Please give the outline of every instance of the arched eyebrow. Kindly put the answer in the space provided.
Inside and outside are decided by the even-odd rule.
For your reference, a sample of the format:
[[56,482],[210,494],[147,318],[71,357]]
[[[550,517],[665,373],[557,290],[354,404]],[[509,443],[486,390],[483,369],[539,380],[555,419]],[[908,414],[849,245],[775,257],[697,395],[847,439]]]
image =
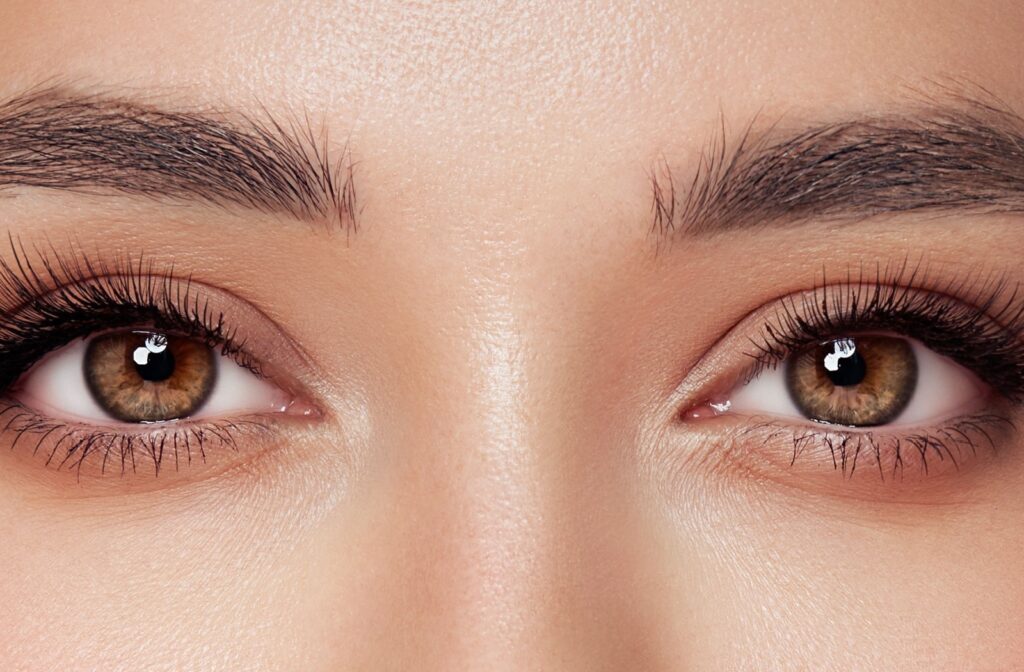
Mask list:
[[0,103],[0,188],[33,187],[93,193],[111,192],[149,198],[186,200],[221,206],[237,206],[273,214],[285,214],[303,221],[325,221],[350,229],[355,227],[355,193],[350,156],[346,147],[333,154],[325,136],[318,137],[308,123],[285,126],[273,120],[260,122],[244,117],[228,122],[226,115],[161,109],[115,97],[76,94],[58,89],[37,90]]
[[681,189],[667,169],[657,171],[654,181],[654,228],[659,234],[708,235],[760,227],[797,225],[820,220],[856,220],[887,213],[1024,213],[1024,120],[1003,106],[959,98],[953,105],[930,105],[910,112],[871,116],[809,126],[788,134],[779,131],[778,125],[760,133],[749,129],[731,144],[722,129],[712,140],[691,172],[692,178]]

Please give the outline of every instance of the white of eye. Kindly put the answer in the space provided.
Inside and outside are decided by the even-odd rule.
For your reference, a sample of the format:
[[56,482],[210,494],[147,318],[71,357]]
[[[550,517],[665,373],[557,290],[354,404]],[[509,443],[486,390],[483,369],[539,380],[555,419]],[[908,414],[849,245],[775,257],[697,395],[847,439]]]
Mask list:
[[[46,356],[24,375],[16,395],[25,405],[51,416],[84,422],[109,424],[121,422],[109,416],[95,399],[89,389],[84,372],[84,362],[88,343],[87,339],[78,339]],[[214,358],[216,373],[214,385],[206,401],[190,418],[219,417],[252,413],[284,411],[289,405],[290,397],[282,390],[257,376],[221,353]],[[161,343],[151,338],[132,354],[137,363],[145,363],[151,353],[158,353],[167,347],[166,340]]]
[[[985,394],[985,387],[971,372],[948,358],[940,355],[916,340],[906,339],[911,346],[918,363],[918,379],[908,405],[890,425],[922,425],[939,421],[963,411],[982,399]],[[764,371],[748,383],[736,389],[729,397],[729,410],[734,412],[806,419],[791,398],[786,382],[785,363],[773,369]]]

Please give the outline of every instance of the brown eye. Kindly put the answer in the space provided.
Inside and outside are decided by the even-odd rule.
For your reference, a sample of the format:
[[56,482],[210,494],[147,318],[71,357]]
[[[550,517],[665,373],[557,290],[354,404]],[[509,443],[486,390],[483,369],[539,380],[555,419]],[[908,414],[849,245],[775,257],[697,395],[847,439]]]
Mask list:
[[869,426],[882,425],[892,421],[906,408],[917,385],[918,375],[917,359],[909,342],[901,338],[885,336],[859,336],[832,340],[811,347],[793,356],[786,369],[786,384],[792,400],[805,416],[816,421],[849,426]]
[[113,417],[126,422],[150,422],[170,420],[189,416],[201,407],[209,396],[216,378],[216,354],[209,346],[191,339],[153,331],[128,331],[97,336],[89,342],[84,358],[84,373],[89,390],[102,409]]

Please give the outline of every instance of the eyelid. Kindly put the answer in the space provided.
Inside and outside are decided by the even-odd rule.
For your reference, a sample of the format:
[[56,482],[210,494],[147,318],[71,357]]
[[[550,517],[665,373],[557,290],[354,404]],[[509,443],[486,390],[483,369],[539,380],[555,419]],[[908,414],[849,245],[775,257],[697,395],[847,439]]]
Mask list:
[[[684,377],[670,397],[672,420],[686,431],[674,434],[673,443],[682,441],[696,462],[714,464],[717,471],[755,482],[778,482],[804,498],[809,492],[823,498],[858,499],[874,502],[906,500],[919,503],[935,496],[937,502],[950,501],[950,494],[966,492],[972,480],[963,480],[968,467],[995,464],[1003,456],[1019,452],[998,450],[1019,440],[1015,420],[1020,409],[1018,390],[1024,385],[1024,299],[1013,284],[1000,281],[977,284],[952,280],[931,286],[913,283],[880,286],[865,282],[826,284],[777,297],[746,313],[711,346]],[[712,404],[726,401],[734,388],[814,342],[821,343],[828,338],[807,337],[808,329],[787,329],[804,315],[802,308],[820,306],[822,301],[845,297],[847,309],[854,290],[862,296],[889,294],[902,299],[899,305],[914,308],[924,298],[932,308],[926,331],[946,339],[946,344],[964,357],[958,363],[985,383],[987,393],[978,405],[963,409],[954,417],[939,418],[924,424],[850,428],[776,416],[730,413],[727,408],[713,409]],[[848,324],[842,332],[890,333],[914,339],[913,312],[900,316],[906,329],[893,329],[881,321],[835,320],[832,324]],[[832,455],[856,456],[859,450],[868,451],[869,459],[861,459],[854,482],[840,459],[834,465]],[[1001,367],[1002,389],[985,378],[986,368]],[[766,348],[761,337],[772,337],[783,346]],[[962,363],[965,359],[985,364],[979,372]],[[864,314],[865,301],[857,301],[854,318]],[[899,482],[899,487],[883,488],[880,483]],[[678,447],[664,454],[677,454]]]
[[716,445],[718,465],[727,471],[734,470],[745,480],[780,485],[796,494],[802,504],[810,493],[823,500],[862,500],[873,503],[908,502],[919,504],[932,499],[937,503],[953,503],[970,491],[971,476],[987,473],[986,467],[997,462],[1004,453],[996,449],[1017,435],[1016,425],[998,407],[994,412],[972,414],[946,420],[927,430],[909,431],[879,426],[866,430],[792,423],[785,419],[754,416],[739,424],[720,418],[701,424],[694,435],[701,444]]
[[[971,289],[967,282],[943,283],[944,287],[959,286],[976,301],[969,301],[934,290],[912,286],[871,284],[855,280],[847,283],[823,284],[815,288],[791,293],[767,302],[746,315],[716,342],[683,379],[672,397],[672,402],[683,416],[690,410],[706,402],[723,401],[731,390],[745,380],[750,380],[764,368],[777,366],[795,349],[811,340],[793,332],[786,324],[803,319],[801,311],[805,306],[819,306],[825,301],[850,301],[851,292],[874,294],[891,292],[907,301],[928,301],[930,305],[944,308],[948,316],[958,319],[965,330],[970,327],[972,332],[947,336],[966,352],[975,352],[1001,381],[984,380],[1009,398],[1018,398],[1024,388],[1024,300],[1004,282],[988,283]],[[849,320],[849,330],[887,331],[914,338],[920,336],[882,323],[871,324]],[[950,357],[983,379],[987,372],[975,371],[969,363]],[[977,345],[981,337],[996,342],[988,347]],[[946,327],[936,321],[928,327],[938,331]],[[780,339],[793,339],[793,344],[779,344]],[[863,300],[857,307],[864,314]],[[839,312],[844,307],[838,306],[831,309]],[[939,354],[951,356],[939,348]],[[924,343],[935,350],[934,343]],[[915,316],[903,315],[904,320]],[[997,317],[1008,318],[998,322]]]
[[62,499],[125,494],[128,487],[132,493],[167,489],[212,478],[243,463],[260,457],[284,437],[283,433],[296,427],[285,415],[253,416],[197,421],[183,420],[156,425],[124,424],[105,426],[56,421],[12,398],[0,398],[0,417],[4,422],[4,434],[11,442],[10,459],[25,463],[22,468],[4,468],[3,478],[29,483]]
[[975,286],[960,283],[959,288],[969,297],[963,298],[944,292],[906,285],[852,283],[824,286],[813,291],[789,295],[779,300],[779,309],[763,329],[754,356],[760,367],[775,365],[804,345],[850,331],[885,331],[916,338],[941,355],[948,357],[974,372],[1007,397],[1019,399],[1024,392],[1024,302],[1015,288],[998,281]]
[[[72,340],[115,328],[152,326],[165,327],[171,330],[182,330],[182,324],[160,324],[168,310],[184,311],[187,318],[219,320],[225,335],[230,341],[231,352],[224,353],[258,375],[266,378],[292,395],[308,398],[317,386],[318,376],[309,356],[278,324],[251,303],[230,292],[191,278],[183,278],[152,272],[127,278],[122,276],[101,276],[79,279],[52,289],[18,311],[7,313],[0,307],[0,345],[29,341],[34,335],[31,328],[33,318],[25,316],[25,311],[39,310],[39,306],[62,302],[61,293],[80,296],[105,283],[129,283],[130,299],[143,307],[142,312],[127,304],[120,313],[108,307],[95,322],[98,328],[87,322],[81,325],[59,325],[48,329],[55,334],[66,333],[66,339],[57,347],[50,346],[43,354],[49,354]],[[11,324],[24,323],[12,334]],[[210,343],[215,348],[225,343]],[[148,326],[145,321],[157,323]]]
[[[318,376],[307,355],[283,329],[251,303],[230,292],[190,279],[182,279],[167,275],[151,274],[128,278],[111,276],[79,279],[52,289],[17,313],[4,313],[0,307],[0,350],[32,357],[34,351],[48,354],[81,336],[123,328],[154,326],[163,319],[161,302],[177,301],[190,319],[221,322],[238,352],[232,355],[257,365],[262,376],[291,401],[285,412],[258,413],[233,413],[228,417],[198,417],[145,425],[67,417],[22,403],[16,396],[17,382],[0,390],[0,426],[16,460],[37,462],[11,471],[11,477],[40,471],[33,479],[56,488],[65,479],[53,476],[54,467],[60,474],[71,470],[75,483],[107,481],[112,472],[121,474],[113,482],[138,473],[146,481],[160,481],[152,486],[140,483],[132,488],[166,487],[183,479],[171,477],[153,478],[169,472],[176,473],[179,463],[191,465],[186,481],[206,478],[263,452],[269,442],[282,440],[281,432],[297,430],[300,425],[323,418],[324,412],[313,391],[321,388]],[[123,303],[105,296],[98,315],[83,314],[83,324],[67,324],[83,306],[60,295],[64,292],[85,296],[110,282],[126,283],[120,289],[128,288]],[[47,324],[45,342],[32,344],[34,319],[51,314],[63,317]],[[20,363],[16,381],[45,357],[33,356],[27,366]],[[234,361],[226,364],[249,376]],[[25,314],[35,308],[39,315]],[[177,332],[179,324],[170,325]]]

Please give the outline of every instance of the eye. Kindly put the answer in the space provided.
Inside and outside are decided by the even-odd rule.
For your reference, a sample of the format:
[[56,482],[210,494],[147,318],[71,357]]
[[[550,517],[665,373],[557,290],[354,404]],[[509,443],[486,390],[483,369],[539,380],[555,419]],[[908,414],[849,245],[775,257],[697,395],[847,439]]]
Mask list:
[[[952,487],[951,477],[986,462],[1006,446],[1018,445],[1017,419],[1024,396],[1024,311],[1017,288],[1000,282],[941,282],[942,292],[919,286],[938,282],[925,270],[899,268],[891,273],[879,271],[871,278],[849,276],[844,283],[833,284],[824,279],[813,289],[792,293],[748,313],[697,363],[680,388],[685,400],[677,417],[686,427],[685,437],[700,437],[700,447],[724,465],[734,464],[740,471],[821,494],[877,500],[879,483],[898,483],[898,496],[915,497]],[[842,476],[844,486],[836,491],[833,474]]]
[[812,344],[794,352],[777,367],[763,372],[731,395],[730,410],[742,413],[798,417],[820,423],[853,427],[876,427],[884,425],[925,425],[968,410],[986,398],[987,388],[968,370],[917,341],[897,336],[868,334],[838,337]]
[[87,423],[155,423],[183,419],[252,412],[283,411],[290,398],[278,388],[240,365],[220,351],[196,339],[160,331],[136,329],[107,333],[77,340],[47,356],[25,374],[13,395],[27,406],[54,416]]

